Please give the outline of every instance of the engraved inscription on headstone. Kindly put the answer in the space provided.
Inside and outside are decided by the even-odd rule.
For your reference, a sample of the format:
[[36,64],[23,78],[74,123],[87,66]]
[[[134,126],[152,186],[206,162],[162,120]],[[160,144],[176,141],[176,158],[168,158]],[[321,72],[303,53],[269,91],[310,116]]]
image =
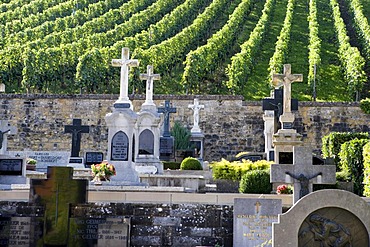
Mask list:
[[85,157],[85,166],[88,167],[89,167],[94,164],[98,164],[102,162],[104,160],[103,157],[103,153],[101,152],[86,152]]
[[23,161],[23,159],[0,159],[0,175],[22,175]]
[[120,131],[113,136],[111,144],[111,160],[123,161],[127,161],[128,159],[128,155],[129,141],[127,136],[124,132]]
[[252,199],[236,198],[234,201],[234,236],[233,247],[245,246],[252,247],[264,244],[263,246],[272,246],[267,243],[272,237],[272,222],[277,222],[278,216],[282,211],[282,202],[278,199]]
[[153,154],[154,152],[154,136],[152,132],[150,130],[146,129],[147,130],[142,131],[139,136],[139,154]]

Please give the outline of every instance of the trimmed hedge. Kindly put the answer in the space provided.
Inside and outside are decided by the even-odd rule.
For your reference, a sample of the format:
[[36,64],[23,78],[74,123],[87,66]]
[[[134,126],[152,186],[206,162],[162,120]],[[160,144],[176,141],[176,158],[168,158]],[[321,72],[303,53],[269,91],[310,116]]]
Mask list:
[[364,181],[363,179],[364,185],[364,191],[363,195],[367,197],[370,197],[370,142],[363,147],[363,151],[364,169]]
[[272,190],[272,185],[270,182],[270,174],[269,169],[264,169],[266,170],[252,170],[245,173],[242,177],[240,182],[239,191],[241,193],[251,193],[266,194],[270,194]]
[[199,160],[195,158],[191,157],[187,157],[182,161],[180,166],[180,170],[203,170],[202,166]]
[[364,174],[363,149],[366,144],[369,143],[369,139],[355,139],[350,141],[346,142],[341,145],[341,151],[339,152],[340,162],[340,167],[342,171],[349,174],[351,179],[354,184],[354,193],[361,196],[363,195],[363,187],[364,187],[362,183],[364,179]]
[[210,165],[212,169],[213,177],[215,179],[227,179],[235,181],[240,181],[243,175],[249,171],[254,170],[262,170],[269,169],[272,162],[264,160],[260,160],[255,162],[253,162],[249,160],[242,160],[242,162],[236,161],[231,162],[224,159],[222,159],[222,160],[218,162],[214,162]]
[[363,112],[367,114],[370,114],[370,98],[367,98],[360,101],[360,107]]
[[369,133],[360,133],[340,132],[333,132],[328,135],[324,136],[322,139],[322,153],[324,158],[334,158],[334,161],[337,166],[337,170],[339,171],[338,166],[340,161],[339,154],[341,147],[342,144],[346,142],[357,138],[358,139],[369,139]]

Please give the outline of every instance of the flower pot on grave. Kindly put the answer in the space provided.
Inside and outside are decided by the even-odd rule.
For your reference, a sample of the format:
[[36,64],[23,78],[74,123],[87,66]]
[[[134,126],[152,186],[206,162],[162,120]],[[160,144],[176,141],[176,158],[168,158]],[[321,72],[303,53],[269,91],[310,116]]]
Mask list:
[[26,170],[35,171],[36,169],[36,165],[32,164],[27,164],[26,166]]

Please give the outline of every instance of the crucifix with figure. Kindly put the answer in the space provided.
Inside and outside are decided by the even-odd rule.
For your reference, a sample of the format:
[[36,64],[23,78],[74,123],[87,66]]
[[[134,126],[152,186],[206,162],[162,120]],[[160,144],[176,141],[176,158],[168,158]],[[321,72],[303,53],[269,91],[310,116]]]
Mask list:
[[153,101],[153,81],[156,80],[160,80],[160,78],[161,78],[159,74],[153,74],[153,67],[152,65],[148,65],[147,68],[147,73],[145,74],[140,74],[140,80],[146,80],[146,99],[143,105],[144,106],[155,106],[154,102]]
[[115,67],[121,67],[120,88],[120,94],[119,98],[115,103],[115,107],[122,108],[131,108],[132,106],[131,102],[128,96],[128,86],[129,68],[131,67],[135,67],[139,66],[139,61],[136,59],[130,59],[129,56],[129,48],[123,48],[122,51],[121,59],[112,59],[112,66]]
[[192,109],[194,113],[193,112],[194,123],[193,128],[191,130],[192,133],[197,133],[201,132],[201,131],[199,127],[199,111],[202,109],[204,109],[204,105],[200,105],[199,103],[199,99],[194,99],[194,104],[192,104],[188,105],[188,108]]
[[73,119],[73,125],[69,125],[63,126],[66,128],[65,129],[64,133],[71,133],[72,135],[72,144],[71,157],[79,157],[80,152],[81,134],[82,133],[89,133],[89,126],[83,125],[81,123],[81,119]]
[[7,149],[7,135],[12,135],[17,134],[17,130],[16,127],[10,126],[9,125],[8,120],[0,120],[0,155],[4,155],[6,153]]
[[293,193],[294,203],[296,203],[300,198],[313,191],[313,184],[335,184],[336,180],[335,174],[336,170],[335,165],[313,165],[313,161],[312,150],[310,147],[299,146],[295,146],[293,149],[293,164],[271,164],[270,181],[272,183],[285,183],[289,184],[293,183],[294,185]]
[[164,115],[164,126],[163,137],[170,137],[170,123],[169,119],[170,113],[176,113],[176,109],[175,107],[171,107],[170,101],[168,100],[165,101],[165,106],[163,107],[159,107],[158,109],[158,113],[163,113]]
[[294,115],[292,112],[291,88],[291,86],[292,82],[299,82],[303,81],[303,75],[301,74],[291,74],[291,65],[289,64],[284,64],[284,70],[283,74],[273,74],[272,81],[272,82],[276,89],[282,86],[284,87],[283,93],[284,91],[283,100],[283,109],[282,114],[279,119],[281,123],[283,129],[291,129],[294,121]]

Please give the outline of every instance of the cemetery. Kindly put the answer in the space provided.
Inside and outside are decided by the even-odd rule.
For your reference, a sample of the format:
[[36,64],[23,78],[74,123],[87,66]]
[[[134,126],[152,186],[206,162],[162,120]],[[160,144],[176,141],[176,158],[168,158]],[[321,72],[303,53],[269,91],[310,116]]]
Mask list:
[[[363,113],[357,103],[341,103],[299,102],[291,97],[292,86],[303,79],[302,74],[292,74],[291,64],[285,64],[283,74],[273,74],[272,79],[275,88],[271,96],[259,102],[246,102],[239,96],[194,95],[182,96],[154,95],[154,89],[161,76],[154,73],[155,67],[147,64],[147,71],[138,76],[146,84],[145,97],[128,95],[130,67],[138,67],[140,60],[130,58],[129,48],[123,48],[121,58],[112,60],[112,67],[120,67],[120,95],[114,95],[57,96],[49,95],[1,95],[0,204],[0,246],[248,246],[369,246],[370,218],[370,169],[369,114]],[[339,177],[353,187],[339,187]],[[349,152],[354,145],[357,153]]]

